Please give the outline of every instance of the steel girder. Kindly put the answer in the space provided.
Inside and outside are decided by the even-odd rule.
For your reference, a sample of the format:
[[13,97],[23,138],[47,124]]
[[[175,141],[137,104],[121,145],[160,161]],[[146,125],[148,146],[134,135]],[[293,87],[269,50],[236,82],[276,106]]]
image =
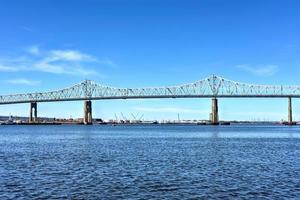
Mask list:
[[230,80],[228,80],[218,76],[213,75],[206,78],[195,82],[176,86],[162,87],[134,88],[118,88],[101,85],[89,80],[84,81],[71,87],[59,90],[47,92],[40,92],[19,94],[5,95],[0,96],[0,104],[26,103],[27,102],[40,102],[63,101],[87,100],[98,99],[113,99],[148,98],[181,98],[204,97],[300,97],[300,86],[276,85],[261,85],[241,83]]

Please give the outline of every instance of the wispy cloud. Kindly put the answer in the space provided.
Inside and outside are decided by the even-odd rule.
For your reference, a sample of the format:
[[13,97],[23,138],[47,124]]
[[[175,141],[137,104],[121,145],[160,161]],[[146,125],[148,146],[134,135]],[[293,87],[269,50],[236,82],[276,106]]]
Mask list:
[[20,28],[28,32],[33,32],[33,29],[31,27],[27,26],[20,26]]
[[11,79],[6,81],[7,83],[21,85],[29,85],[33,86],[31,85],[36,85],[40,83],[40,81],[37,81],[25,79],[21,78],[22,79]]
[[0,72],[15,72],[19,71],[19,68],[11,66],[7,66],[3,65],[0,64]]
[[26,49],[27,55],[21,56],[14,58],[0,58],[0,72],[10,72],[31,71],[35,71],[47,73],[58,74],[63,74],[83,76],[94,75],[99,75],[98,72],[90,68],[85,67],[86,63],[94,63],[104,65],[113,65],[113,62],[107,59],[100,60],[91,55],[81,52],[77,50],[42,50],[37,46],[31,46]]
[[39,48],[37,47],[39,46],[31,46],[26,49],[30,54],[35,55],[40,55],[40,53],[41,53]]
[[34,63],[33,68],[34,71],[38,71],[51,73],[56,74],[68,74],[69,71],[65,69],[65,67],[61,65],[57,65],[42,61],[40,62]]
[[242,64],[244,65],[239,65],[236,67],[247,72],[249,72],[255,75],[260,76],[271,76],[278,72],[279,67],[276,65],[270,64],[264,65],[260,65],[254,66],[247,64]]
[[106,65],[110,66],[115,67],[116,65],[113,61],[108,58],[106,58],[99,60],[98,58],[97,63]]
[[134,110],[139,111],[145,112],[158,113],[182,113],[199,114],[206,114],[210,112],[208,111],[202,110],[190,109],[178,107],[133,107]]
[[90,62],[97,61],[97,59],[90,55],[82,53],[78,51],[74,50],[52,50],[46,58],[47,60],[52,62],[57,61],[73,61]]

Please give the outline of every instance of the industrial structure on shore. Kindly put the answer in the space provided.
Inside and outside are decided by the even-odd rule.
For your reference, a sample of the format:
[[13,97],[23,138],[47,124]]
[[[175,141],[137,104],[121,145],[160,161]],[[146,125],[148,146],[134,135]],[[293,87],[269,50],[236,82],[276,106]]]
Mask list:
[[4,95],[0,96],[0,104],[11,104],[28,103],[30,104],[29,123],[37,123],[38,121],[37,103],[60,101],[84,101],[84,107],[83,124],[92,124],[92,100],[123,99],[164,98],[211,98],[212,103],[210,117],[210,124],[216,125],[219,124],[218,105],[218,98],[288,98],[288,113],[287,124],[291,125],[295,124],[292,119],[292,98],[300,98],[300,86],[274,85],[260,85],[240,83],[222,78],[218,76],[213,75],[211,76],[193,83],[185,84],[177,86],[145,88],[118,88],[100,85],[94,82],[88,80],[68,88],[55,91]]

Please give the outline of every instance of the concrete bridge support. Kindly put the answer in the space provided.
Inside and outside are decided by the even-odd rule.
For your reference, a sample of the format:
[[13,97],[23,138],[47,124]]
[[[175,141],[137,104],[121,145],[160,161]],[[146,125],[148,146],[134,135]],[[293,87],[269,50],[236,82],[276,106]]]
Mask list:
[[30,112],[29,119],[29,123],[33,123],[37,122],[37,102],[31,102],[30,105]]
[[288,97],[288,124],[291,125],[293,124],[292,113],[292,98],[290,97]]
[[213,98],[212,99],[212,106],[211,108],[212,110],[210,119],[212,124],[214,125],[218,125],[219,123],[218,108],[218,101],[216,97],[215,97]]
[[83,120],[84,124],[88,125],[92,124],[92,102],[89,100],[85,101],[84,102],[84,118]]

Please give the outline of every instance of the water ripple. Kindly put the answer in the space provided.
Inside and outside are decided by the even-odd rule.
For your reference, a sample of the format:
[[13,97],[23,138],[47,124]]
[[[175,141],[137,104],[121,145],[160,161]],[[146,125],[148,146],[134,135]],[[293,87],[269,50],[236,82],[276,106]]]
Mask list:
[[[97,126],[93,127],[63,126],[59,127],[25,127],[13,129],[0,127],[0,199],[241,199],[300,199],[300,141],[296,133],[299,129],[269,128],[258,129],[232,128],[186,127],[131,127],[121,128]],[[294,137],[276,137],[280,133],[288,135],[290,130]],[[266,133],[272,136],[273,131],[275,137],[256,137]],[[242,137],[235,136],[242,133]]]

